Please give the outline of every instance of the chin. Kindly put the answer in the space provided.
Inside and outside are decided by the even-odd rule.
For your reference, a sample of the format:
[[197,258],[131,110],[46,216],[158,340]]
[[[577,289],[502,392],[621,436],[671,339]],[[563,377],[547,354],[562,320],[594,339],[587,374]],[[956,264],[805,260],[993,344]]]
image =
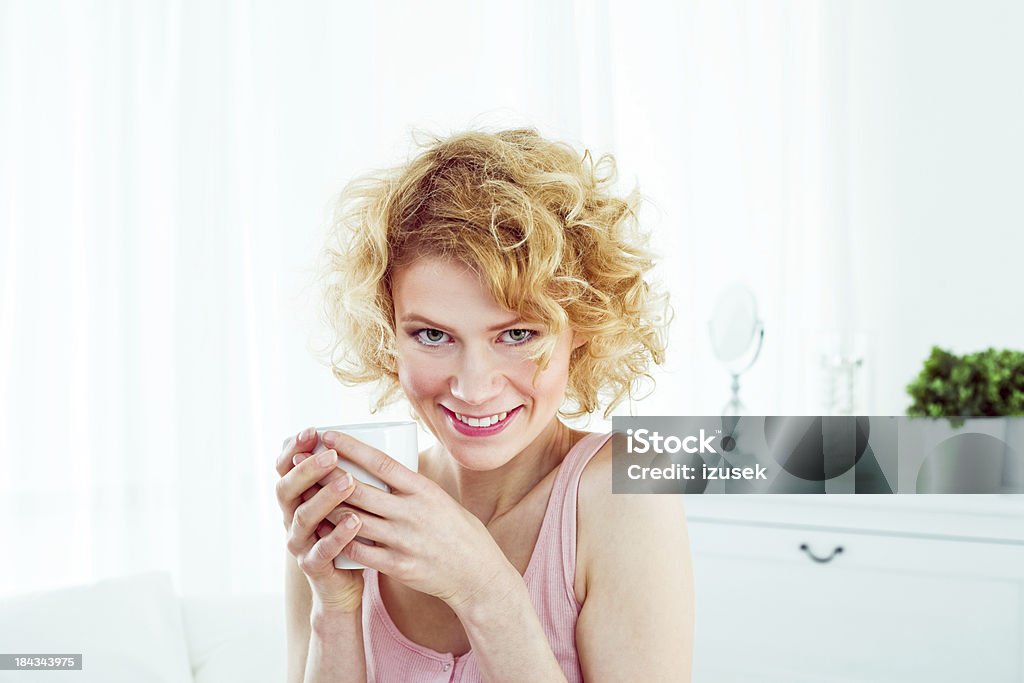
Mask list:
[[533,438],[523,438],[523,435],[510,435],[502,444],[468,444],[463,441],[454,442],[449,451],[454,459],[464,468],[476,471],[488,471],[500,468],[507,464],[528,448]]
[[461,468],[472,471],[484,472],[497,469],[508,463],[515,456],[515,452],[505,452],[504,448],[500,453],[495,447],[487,447],[482,444],[478,447],[467,446],[461,443],[456,445],[443,443],[450,456]]

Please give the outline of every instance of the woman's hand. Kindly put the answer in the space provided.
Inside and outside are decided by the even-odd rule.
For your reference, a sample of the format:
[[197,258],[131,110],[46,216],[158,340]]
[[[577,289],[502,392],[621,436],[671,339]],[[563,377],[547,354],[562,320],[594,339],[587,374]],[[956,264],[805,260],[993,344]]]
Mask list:
[[311,586],[315,610],[353,612],[360,608],[363,584],[361,570],[342,570],[334,567],[334,560],[345,546],[354,540],[360,527],[359,517],[351,513],[337,514],[331,522],[326,521],[329,514],[354,491],[352,476],[337,467],[337,452],[329,449],[313,457],[309,457],[317,442],[316,430],[310,428],[288,441],[276,463],[279,479],[276,486],[276,496],[284,517],[284,524],[288,534],[287,547],[308,579]]
[[361,522],[359,535],[377,542],[376,546],[356,542],[348,545],[343,552],[345,556],[375,569],[417,591],[440,598],[456,612],[487,594],[486,588],[506,586],[511,573],[518,575],[482,522],[466,510],[430,479],[411,470],[382,452],[346,434],[328,431],[320,437],[325,445],[382,480],[392,489],[390,493],[358,481],[344,505],[327,518],[350,514],[348,506],[354,506]]

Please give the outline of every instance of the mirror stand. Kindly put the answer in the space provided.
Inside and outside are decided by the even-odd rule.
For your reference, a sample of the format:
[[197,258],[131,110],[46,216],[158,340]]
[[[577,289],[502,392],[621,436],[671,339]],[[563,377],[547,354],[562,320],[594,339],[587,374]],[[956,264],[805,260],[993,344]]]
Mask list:
[[729,401],[722,407],[722,416],[740,416],[745,414],[745,406],[739,396],[740,383],[739,381],[740,375],[750,369],[758,357],[763,345],[764,333],[764,327],[758,320],[758,326],[754,350],[750,361],[741,369],[730,371],[731,377],[731,396]]

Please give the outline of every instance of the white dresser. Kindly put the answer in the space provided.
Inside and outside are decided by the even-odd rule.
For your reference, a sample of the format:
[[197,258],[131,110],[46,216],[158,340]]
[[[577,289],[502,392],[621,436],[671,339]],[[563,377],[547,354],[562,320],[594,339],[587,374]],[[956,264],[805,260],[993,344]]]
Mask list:
[[773,683],[927,683],[1024,683],[1024,496],[964,496],[693,495],[686,498],[695,574],[696,616],[694,683],[768,682]]

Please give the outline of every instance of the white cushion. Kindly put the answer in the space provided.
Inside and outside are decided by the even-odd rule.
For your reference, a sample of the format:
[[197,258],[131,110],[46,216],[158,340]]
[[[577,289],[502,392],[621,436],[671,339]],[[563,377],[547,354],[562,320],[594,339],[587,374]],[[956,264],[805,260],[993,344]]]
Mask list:
[[45,654],[82,654],[82,671],[0,671],[0,683],[98,682],[109,683],[190,683],[192,679],[179,605],[169,573],[150,572],[144,574],[101,581],[94,584],[0,599],[0,642],[4,653]]
[[235,596],[187,596],[182,599],[182,612],[187,642],[193,669],[195,683],[280,683],[286,679],[286,639],[284,623],[284,594],[250,594]]

